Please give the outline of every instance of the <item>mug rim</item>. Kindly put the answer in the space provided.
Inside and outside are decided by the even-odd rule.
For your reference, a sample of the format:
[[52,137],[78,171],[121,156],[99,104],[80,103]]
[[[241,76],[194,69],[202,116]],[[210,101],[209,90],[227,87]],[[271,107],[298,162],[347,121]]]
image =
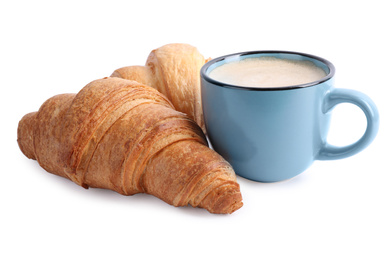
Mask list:
[[[333,64],[329,61],[321,57],[310,54],[299,52],[290,51],[272,50],[260,50],[256,51],[248,51],[229,54],[215,58],[209,61],[203,65],[200,71],[201,77],[208,82],[221,87],[231,88],[238,89],[256,91],[273,91],[288,90],[304,88],[315,86],[327,81],[333,77],[335,73],[335,68]],[[214,64],[222,61],[228,58],[238,56],[236,57],[258,54],[271,54],[274,53],[289,54],[303,56],[312,59],[320,61],[328,67],[329,71],[326,76],[316,81],[296,85],[277,87],[261,87],[241,86],[222,82],[214,79],[208,76],[206,72],[209,67]]]

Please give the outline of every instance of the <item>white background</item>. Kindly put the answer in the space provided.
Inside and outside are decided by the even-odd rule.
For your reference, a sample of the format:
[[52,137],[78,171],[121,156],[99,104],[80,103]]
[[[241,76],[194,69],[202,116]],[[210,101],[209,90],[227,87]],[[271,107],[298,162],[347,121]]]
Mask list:
[[[158,259],[317,259],[390,259],[390,163],[390,125],[389,70],[390,66],[389,7],[387,1],[312,1],[190,1],[21,1],[2,1],[0,5],[0,23],[1,123],[0,254],[0,259]],[[176,208],[148,195],[123,196],[111,191],[92,189],[86,190],[67,180],[45,172],[35,161],[27,159],[20,151],[16,143],[17,124],[24,114],[37,110],[47,98],[60,93],[75,93],[92,80],[108,76],[117,68],[129,65],[143,65],[150,51],[165,44],[178,42],[196,46],[205,57],[215,57],[234,52],[275,49],[305,52],[323,57],[333,62],[336,67],[336,87],[357,89],[370,96],[378,106],[381,118],[380,130],[372,145],[356,156],[338,161],[315,162],[312,167],[297,177],[284,182],[269,184],[257,183],[238,177],[245,205],[232,215],[213,215],[202,209],[188,207]],[[340,105],[334,110],[329,139],[334,144],[343,145],[356,141],[364,131],[366,122],[362,112],[352,105]]]

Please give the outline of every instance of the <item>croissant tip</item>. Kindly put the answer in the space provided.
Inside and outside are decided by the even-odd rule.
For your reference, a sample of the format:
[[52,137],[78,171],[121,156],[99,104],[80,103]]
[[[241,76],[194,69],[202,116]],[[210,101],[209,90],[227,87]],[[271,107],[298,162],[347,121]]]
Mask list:
[[30,159],[36,160],[36,158],[34,146],[34,129],[36,117],[37,112],[33,112],[27,114],[19,121],[17,131],[17,142],[20,149],[25,156]]
[[240,199],[239,201],[235,201],[226,207],[222,209],[215,209],[215,211],[210,211],[211,213],[218,214],[231,214],[238,210],[239,209],[243,206],[243,203]]
[[230,207],[230,211],[227,213],[231,214],[239,209],[243,206],[243,202],[241,201],[235,203]]
[[204,206],[210,213],[219,214],[231,214],[239,209],[243,206],[242,197],[242,196],[239,190],[238,191],[236,190],[232,191],[227,190],[226,192],[213,201],[215,202],[208,206],[204,205]]

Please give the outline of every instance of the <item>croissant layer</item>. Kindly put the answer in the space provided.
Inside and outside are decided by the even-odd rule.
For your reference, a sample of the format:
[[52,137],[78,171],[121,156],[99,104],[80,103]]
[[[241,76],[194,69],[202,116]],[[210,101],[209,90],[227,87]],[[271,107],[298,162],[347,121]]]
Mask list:
[[168,44],[154,50],[148,56],[145,66],[129,66],[120,68],[114,71],[111,76],[116,77],[133,80],[152,87],[164,94],[172,103],[177,110],[187,114],[192,119],[201,127],[204,132],[206,131],[204,126],[200,87],[200,70],[207,60],[200,54],[196,48],[190,45],[177,43],[175,44]]
[[218,154],[207,146],[207,141],[200,127],[185,114],[177,111],[166,97],[154,89],[132,80],[109,77],[91,82],[76,94],[62,94],[53,97],[44,102],[39,111],[27,114],[20,120],[18,128],[18,143],[21,150],[28,158],[36,160],[46,171],[69,179],[81,186],[109,189],[124,195],[132,195],[138,193],[149,193],[174,206],[191,206],[204,208],[213,213],[231,213],[242,207],[242,198],[235,174],[231,166]]

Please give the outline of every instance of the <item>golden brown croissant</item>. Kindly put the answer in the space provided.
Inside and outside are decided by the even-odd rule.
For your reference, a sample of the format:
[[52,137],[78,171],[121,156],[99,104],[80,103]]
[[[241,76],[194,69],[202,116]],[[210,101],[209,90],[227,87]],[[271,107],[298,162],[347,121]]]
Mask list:
[[91,187],[110,189],[125,195],[140,193],[151,194],[174,206],[184,206],[189,204],[195,207],[202,207],[213,213],[231,213],[242,207],[242,196],[233,169],[221,156],[208,147],[204,134],[197,124],[186,115],[175,110],[170,102],[160,93],[154,89],[134,81],[116,78],[104,78],[90,83],[77,94],[61,94],[48,99],[38,111],[25,115],[19,123],[18,130],[18,143],[21,150],[28,158],[35,159],[47,171],[66,178],[86,188]]
[[172,103],[177,110],[190,116],[202,129],[205,133],[205,128],[203,118],[203,113],[201,101],[200,82],[200,70],[206,61],[196,48],[187,44],[168,44],[152,51],[147,60],[145,66],[130,66],[121,68],[114,71],[111,76],[116,77],[133,80],[152,87],[164,94]]

